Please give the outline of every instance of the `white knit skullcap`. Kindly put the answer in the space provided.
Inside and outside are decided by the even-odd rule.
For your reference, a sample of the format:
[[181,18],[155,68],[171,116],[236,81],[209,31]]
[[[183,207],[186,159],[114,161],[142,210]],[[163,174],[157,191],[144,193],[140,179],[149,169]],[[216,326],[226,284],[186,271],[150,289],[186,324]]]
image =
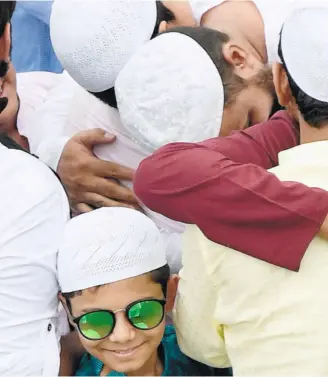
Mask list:
[[78,216],[69,221],[65,231],[63,241],[59,249],[58,260],[58,278],[61,291],[65,293],[89,288],[122,280],[141,275],[166,265],[166,256],[160,233],[155,224],[146,216],[135,210],[124,208],[103,208]]
[[224,104],[224,93],[222,81],[219,72],[211,59],[204,49],[193,39],[176,31],[160,35],[143,46],[130,60],[119,75],[115,85],[116,97],[125,134],[149,152],[171,142],[196,142],[219,135]]
[[157,15],[156,2],[152,0],[137,1],[119,0],[112,1],[108,0],[56,0],[53,5],[50,25],[51,39],[56,54],[62,65],[78,84],[87,90],[94,92],[100,92],[113,87],[117,75],[134,52],[146,41],[150,39],[154,31]]
[[201,19],[204,14],[211,9],[221,4],[225,0],[189,0],[190,6],[192,10],[195,19],[198,24],[202,23],[201,22]]
[[281,35],[281,46],[283,58],[289,73],[299,88],[308,95],[315,99],[328,103],[328,21],[328,7],[324,5],[322,6],[311,6],[294,11],[285,21],[283,27]]

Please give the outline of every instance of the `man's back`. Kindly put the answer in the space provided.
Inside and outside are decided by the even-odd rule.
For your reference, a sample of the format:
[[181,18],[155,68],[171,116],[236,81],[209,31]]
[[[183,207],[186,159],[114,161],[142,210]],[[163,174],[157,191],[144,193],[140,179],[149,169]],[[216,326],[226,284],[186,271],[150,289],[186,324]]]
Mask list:
[[[179,287],[180,296],[176,310],[182,348],[188,355],[217,366],[230,360],[236,375],[259,375],[263,376],[284,375],[328,375],[328,297],[327,293],[328,279],[328,263],[327,242],[317,238],[312,241],[304,258],[299,272],[295,273],[269,264],[208,241],[196,226],[189,226],[186,235],[188,251],[184,253],[183,260],[184,268],[181,274],[182,282]],[[300,146],[284,152],[280,156],[280,166],[271,170],[280,179],[286,181],[298,181],[313,187],[318,187],[328,190],[328,178],[325,173],[328,166],[328,142],[318,142]],[[186,330],[194,324],[183,325],[183,317],[191,308],[191,298],[196,302],[210,291],[212,303],[202,308],[193,320],[199,323],[207,322],[209,327],[203,350],[197,344],[200,334],[193,333],[189,335]],[[193,273],[200,286],[194,285],[192,295],[188,287],[188,276]]]
[[[117,109],[111,107],[98,99],[93,95],[89,93],[79,86],[75,91],[72,100],[64,130],[66,136],[72,136],[78,132],[95,128],[100,128],[117,136],[117,139],[113,145],[105,145],[97,146],[94,151],[96,156],[101,159],[114,162],[133,169],[137,168],[142,159],[147,157],[150,154],[135,141],[125,134]],[[184,225],[167,218],[162,215],[152,211],[144,206],[145,214],[153,220],[163,235],[164,241],[166,243],[168,252],[168,262],[173,272],[178,272],[181,267],[181,242],[180,235],[184,230]],[[120,182],[127,187],[132,188],[133,183],[128,181]]]
[[58,179],[48,168],[35,158],[22,151],[16,150],[9,150],[0,143],[0,175],[1,179],[0,192],[0,210],[1,214],[0,229],[0,300],[2,309],[0,313],[0,375],[54,375],[58,373],[59,361],[59,352],[57,332],[58,290],[56,271],[57,247],[65,224],[69,216],[68,202],[64,191]]

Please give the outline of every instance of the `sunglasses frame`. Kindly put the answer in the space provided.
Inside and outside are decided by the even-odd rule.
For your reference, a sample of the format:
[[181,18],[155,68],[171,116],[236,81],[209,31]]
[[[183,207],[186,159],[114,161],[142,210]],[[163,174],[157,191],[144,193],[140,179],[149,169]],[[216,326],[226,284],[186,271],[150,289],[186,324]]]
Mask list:
[[[119,309],[115,311],[108,310],[102,309],[104,310],[97,310],[86,313],[78,317],[73,317],[72,320],[76,325],[81,335],[88,340],[94,341],[98,341],[106,338],[113,332],[116,325],[116,313],[124,311],[126,319],[130,323],[132,327],[136,328],[138,330],[146,331],[151,330],[159,326],[162,322],[165,316],[165,311],[166,299],[159,300],[161,299],[156,299],[150,298],[152,299],[144,299],[135,301],[131,303],[124,309]],[[128,316],[129,310],[134,306],[144,302],[156,302],[160,304],[162,308],[162,315],[161,319],[157,325],[153,327],[145,329],[141,329],[133,324]],[[80,322],[82,318],[89,314],[96,313],[101,313],[103,312],[108,313],[112,315],[113,319],[113,325],[111,331],[106,335],[102,337],[97,339],[93,339],[85,336],[81,330],[80,326]]]

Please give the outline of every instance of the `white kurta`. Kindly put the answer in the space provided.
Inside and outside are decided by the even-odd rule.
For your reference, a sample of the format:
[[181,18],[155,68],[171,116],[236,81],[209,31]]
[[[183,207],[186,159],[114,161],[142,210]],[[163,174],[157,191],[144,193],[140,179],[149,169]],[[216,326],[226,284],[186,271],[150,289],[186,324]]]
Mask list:
[[15,375],[53,376],[58,374],[59,366],[58,304],[57,263],[58,244],[69,216],[69,209],[67,197],[59,181],[46,165],[22,151],[10,150],[0,144],[0,175],[1,179],[0,192],[0,210],[1,214],[0,227],[0,300],[1,304],[0,317],[0,376]]
[[[95,154],[101,159],[114,162],[131,168],[136,169],[141,161],[149,155],[137,144],[125,136],[121,130],[121,123],[118,111],[105,104],[92,95],[81,88],[77,88],[71,104],[65,127],[65,135],[72,136],[79,131],[96,128],[100,128],[117,136],[117,140],[112,145],[103,145],[95,148]],[[168,262],[173,272],[179,272],[181,265],[181,235],[185,229],[184,224],[179,223],[163,216],[144,207],[144,211],[149,218],[153,220],[161,232],[166,246]],[[127,187],[132,188],[132,182],[121,182]]]
[[[117,139],[114,144],[95,147],[95,153],[99,158],[110,161],[136,169],[141,161],[148,155],[142,148],[121,133],[121,124],[118,111],[105,104],[79,86],[65,73],[61,75],[49,73],[32,72],[34,73],[18,74],[18,89],[21,99],[21,109],[18,121],[18,129],[20,133],[28,138],[30,144],[31,152],[39,156],[41,160],[56,170],[59,159],[66,141],[80,131],[99,128],[116,135]],[[161,232],[166,246],[168,263],[175,274],[181,267],[181,235],[184,230],[184,225],[169,219],[144,207],[145,212],[155,223]],[[132,189],[132,182],[121,182],[128,187]]]

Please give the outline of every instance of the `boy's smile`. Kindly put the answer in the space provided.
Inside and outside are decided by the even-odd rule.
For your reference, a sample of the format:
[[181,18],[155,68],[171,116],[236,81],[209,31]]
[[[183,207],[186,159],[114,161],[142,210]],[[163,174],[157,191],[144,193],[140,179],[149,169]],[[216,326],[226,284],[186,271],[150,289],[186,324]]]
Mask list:
[[[115,314],[116,323],[112,333],[102,340],[89,340],[85,338],[80,334],[80,339],[83,345],[88,352],[104,363],[103,374],[112,370],[123,373],[130,373],[140,375],[154,374],[159,363],[157,350],[162,340],[165,328],[165,319],[156,327],[150,330],[139,330],[132,326],[127,319],[125,312],[120,311]],[[161,285],[152,281],[150,274],[145,274],[136,277],[105,285],[98,288],[91,288],[83,291],[82,295],[71,298],[72,311],[73,317],[78,317],[85,313],[100,309],[113,311],[125,308],[134,301],[152,298],[161,300],[164,298]]]
[[118,349],[110,350],[104,349],[104,351],[111,352],[117,357],[124,359],[131,357],[134,357],[139,350],[140,352],[140,348],[144,346],[145,346],[146,343],[144,342],[139,345],[129,348],[122,349]]

